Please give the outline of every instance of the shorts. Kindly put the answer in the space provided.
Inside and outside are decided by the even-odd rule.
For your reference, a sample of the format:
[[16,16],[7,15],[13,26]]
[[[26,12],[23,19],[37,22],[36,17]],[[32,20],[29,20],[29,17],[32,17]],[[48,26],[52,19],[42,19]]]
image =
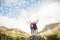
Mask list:
[[37,28],[37,26],[35,26],[34,29],[35,31]]

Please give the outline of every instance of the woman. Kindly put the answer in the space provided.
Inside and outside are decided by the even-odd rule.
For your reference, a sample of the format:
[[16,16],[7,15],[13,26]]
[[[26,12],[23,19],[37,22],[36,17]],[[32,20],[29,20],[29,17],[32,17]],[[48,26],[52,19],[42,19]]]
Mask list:
[[38,31],[37,25],[35,24],[37,24],[39,20],[37,20],[33,22],[29,21],[28,24],[30,24],[31,34],[36,34]]

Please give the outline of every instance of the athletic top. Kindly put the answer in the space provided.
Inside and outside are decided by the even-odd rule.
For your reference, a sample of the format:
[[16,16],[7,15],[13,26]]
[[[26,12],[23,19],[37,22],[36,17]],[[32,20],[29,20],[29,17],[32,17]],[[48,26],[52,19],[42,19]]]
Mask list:
[[30,28],[36,30],[37,28],[37,27],[36,23],[31,23]]

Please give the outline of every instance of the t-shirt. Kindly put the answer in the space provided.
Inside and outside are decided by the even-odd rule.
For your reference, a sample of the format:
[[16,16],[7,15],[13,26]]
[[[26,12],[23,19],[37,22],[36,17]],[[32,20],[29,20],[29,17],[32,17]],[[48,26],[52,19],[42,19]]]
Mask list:
[[31,22],[30,27],[36,27],[36,23],[32,23]]

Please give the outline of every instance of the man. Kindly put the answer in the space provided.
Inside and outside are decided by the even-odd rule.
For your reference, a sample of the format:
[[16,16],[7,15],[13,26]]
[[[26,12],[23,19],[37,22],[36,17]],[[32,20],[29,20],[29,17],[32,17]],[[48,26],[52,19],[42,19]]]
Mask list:
[[37,24],[39,20],[37,20],[33,22],[30,21],[26,23],[30,24],[31,33],[32,35],[37,33],[38,31],[37,25],[35,24]]

